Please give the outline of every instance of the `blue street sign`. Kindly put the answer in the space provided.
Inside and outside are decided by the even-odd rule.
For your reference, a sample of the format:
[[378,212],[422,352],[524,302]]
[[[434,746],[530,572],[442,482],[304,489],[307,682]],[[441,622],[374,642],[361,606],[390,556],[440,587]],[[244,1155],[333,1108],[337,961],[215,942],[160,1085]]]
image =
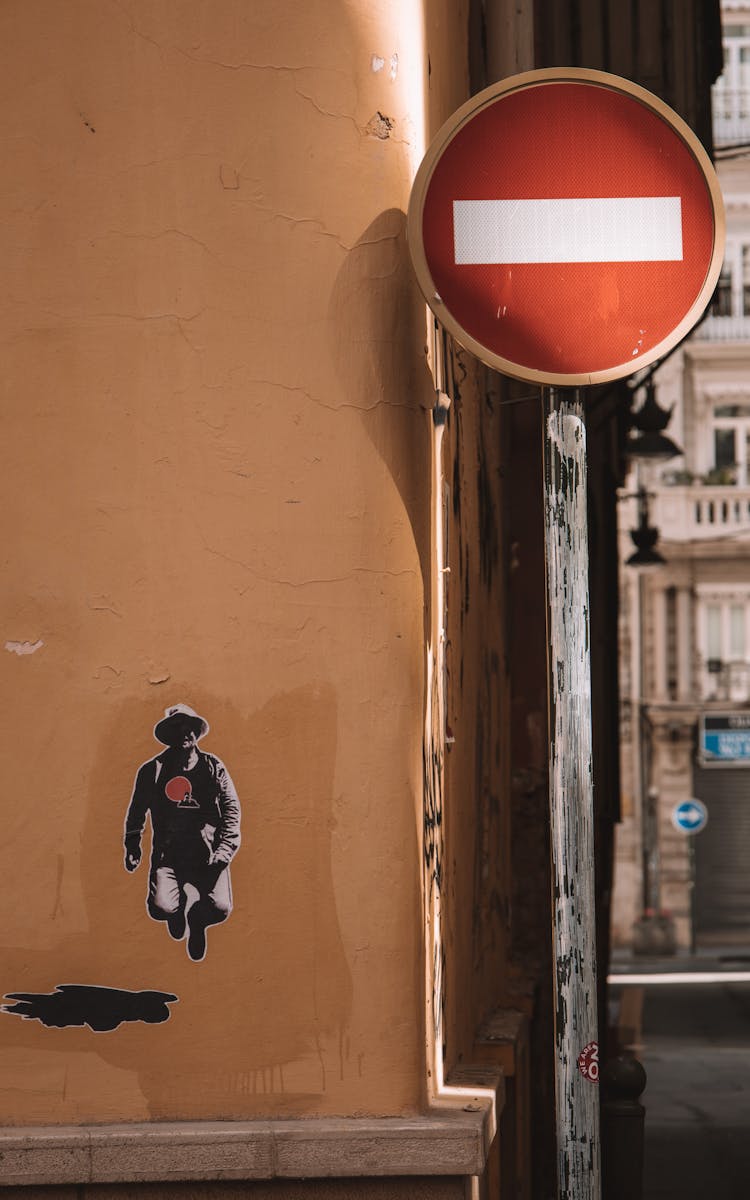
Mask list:
[[700,800],[690,799],[679,804],[672,810],[672,821],[676,828],[682,832],[693,834],[700,832],[706,825],[708,818],[708,812],[706,807]]
[[750,766],[750,713],[745,710],[728,713],[706,713],[702,716],[700,726],[699,756],[702,766]]

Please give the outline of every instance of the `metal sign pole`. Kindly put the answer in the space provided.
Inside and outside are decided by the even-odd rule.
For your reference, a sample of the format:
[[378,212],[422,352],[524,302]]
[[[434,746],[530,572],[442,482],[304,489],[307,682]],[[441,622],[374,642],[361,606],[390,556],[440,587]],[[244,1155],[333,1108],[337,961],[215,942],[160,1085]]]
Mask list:
[[600,1159],[594,865],[594,850],[585,423],[580,389],[543,388],[545,528],[547,587],[549,720],[550,737],[550,814],[551,820],[556,1057],[555,1078],[559,1200],[600,1200]]

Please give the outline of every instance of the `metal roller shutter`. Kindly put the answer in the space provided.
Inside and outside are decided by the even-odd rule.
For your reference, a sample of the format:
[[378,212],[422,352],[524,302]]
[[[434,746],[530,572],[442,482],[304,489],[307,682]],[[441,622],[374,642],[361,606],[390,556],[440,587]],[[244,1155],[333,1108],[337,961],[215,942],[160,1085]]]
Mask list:
[[708,810],[708,822],[703,831],[695,835],[695,922],[697,934],[730,934],[734,936],[746,932],[750,940],[750,768],[696,768],[694,776],[694,795],[704,803]]

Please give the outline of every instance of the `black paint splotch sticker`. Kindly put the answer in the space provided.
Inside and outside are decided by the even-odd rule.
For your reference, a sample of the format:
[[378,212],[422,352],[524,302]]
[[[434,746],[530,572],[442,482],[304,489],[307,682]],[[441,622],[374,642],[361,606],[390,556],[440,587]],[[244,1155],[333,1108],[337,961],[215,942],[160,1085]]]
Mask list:
[[239,847],[241,810],[237,792],[223,761],[198,748],[198,742],[209,730],[207,721],[184,703],[169,707],[154,729],[154,737],[168,748],[139,767],[125,820],[124,837],[124,865],[130,873],[138,868],[142,855],[141,842],[147,816],[151,821],[152,845],[146,910],[154,920],[165,922],[170,935],[178,941],[186,937],[188,958],[200,962],[206,955],[206,929],[227,919],[233,907],[229,865]]
[[17,1003],[1,1005],[2,1012],[40,1021],[44,1026],[57,1028],[88,1025],[95,1032],[112,1031],[125,1022],[163,1023],[171,1016],[168,1005],[179,1000],[175,994],[158,991],[133,991],[88,985],[63,984],[57,985],[53,993],[9,993],[4,997]]

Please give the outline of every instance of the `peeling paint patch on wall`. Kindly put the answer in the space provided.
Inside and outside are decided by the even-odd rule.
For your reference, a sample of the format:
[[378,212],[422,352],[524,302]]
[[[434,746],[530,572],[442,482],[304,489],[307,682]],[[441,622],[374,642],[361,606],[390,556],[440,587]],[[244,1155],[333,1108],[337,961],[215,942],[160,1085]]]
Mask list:
[[20,656],[35,654],[44,644],[43,640],[39,639],[34,642],[26,641],[6,641],[5,648],[8,652],[14,653]]
[[366,127],[365,130],[368,135],[376,137],[382,140],[387,140],[390,136],[395,124],[393,119],[379,111],[371,118]]
[[[371,56],[371,69],[373,73],[378,73],[383,70],[386,64],[385,58],[375,54]],[[390,58],[389,63],[389,76],[392,82],[396,80],[398,72],[398,65],[399,61],[397,53],[393,53]]]

